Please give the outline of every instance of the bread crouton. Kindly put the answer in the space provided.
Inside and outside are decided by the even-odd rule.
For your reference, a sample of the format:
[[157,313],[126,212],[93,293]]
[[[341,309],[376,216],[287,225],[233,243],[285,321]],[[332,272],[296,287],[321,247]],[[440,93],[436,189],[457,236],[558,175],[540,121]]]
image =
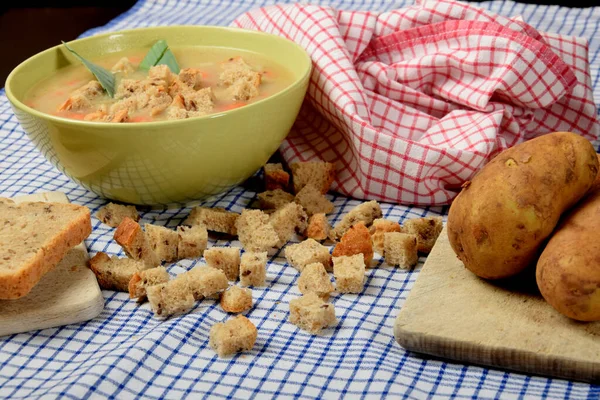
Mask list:
[[259,205],[262,210],[272,209],[275,210],[285,205],[294,201],[294,196],[280,189],[276,189],[274,190],[268,191],[258,194]]
[[379,218],[374,220],[370,230],[373,247],[375,251],[382,255],[384,254],[384,234],[387,232],[402,232],[402,228],[398,222],[388,220],[383,218]]
[[339,293],[358,293],[362,292],[364,286],[365,270],[364,258],[360,253],[352,256],[342,256],[333,258],[333,271],[336,284],[336,288]]
[[276,190],[279,189],[284,191],[288,189],[289,183],[289,174],[285,171],[284,171],[281,163],[267,163],[263,168],[264,172],[265,188],[266,191]]
[[237,247],[212,247],[204,251],[204,256],[206,261],[209,266],[220,270],[224,272],[228,280],[233,281],[237,280],[239,275],[240,257],[240,249]]
[[342,237],[339,243],[335,247],[332,253],[332,257],[349,256],[357,254],[362,254],[366,267],[370,267],[373,256],[373,250],[370,233],[363,222],[360,222],[350,227],[350,228]]
[[183,313],[194,307],[194,297],[190,288],[187,277],[178,277],[165,283],[147,287],[146,292],[147,297],[150,304],[151,308],[157,316],[166,317],[178,313]]
[[161,80],[168,84],[171,80],[173,75],[169,67],[163,64],[153,66],[148,69],[148,78],[153,79]]
[[165,227],[149,224],[144,225],[146,235],[151,248],[161,260],[169,263],[177,260],[178,258],[177,252],[178,248],[178,235],[176,231]]
[[384,255],[386,263],[390,266],[398,266],[401,268],[406,269],[414,267],[418,262],[418,240],[416,235],[397,232],[388,232],[384,234]]
[[220,75],[220,84],[227,87],[230,93],[231,99],[245,101],[258,96],[262,77],[260,73],[253,71],[251,67],[240,57],[236,57],[221,65],[224,70]]
[[267,251],[271,248],[276,246],[280,241],[279,235],[273,226],[269,222],[269,215],[266,214],[259,210],[254,210],[244,209],[237,220],[236,225],[239,240],[247,251]]
[[329,223],[325,214],[321,213],[313,214],[309,219],[307,228],[305,232],[305,236],[312,239],[319,241],[325,240],[329,237],[330,233],[331,227]]
[[73,92],[67,100],[59,106],[58,111],[78,111],[92,106],[91,100],[103,94],[104,90],[99,82],[94,79]]
[[250,309],[252,306],[252,290],[248,288],[242,288],[238,286],[230,286],[226,291],[221,294],[220,304],[222,309],[226,312],[233,313],[240,313]]
[[306,230],[308,217],[301,206],[295,203],[288,203],[274,212],[270,217],[269,222],[276,232],[279,238],[276,247],[279,248],[283,247],[293,236],[295,232],[303,233]]
[[225,290],[229,284],[226,274],[220,269],[207,266],[197,266],[182,274],[188,281],[189,287],[193,295],[195,300],[201,300],[202,298],[209,297]]
[[127,255],[132,259],[142,261],[145,266],[145,269],[153,268],[161,264],[160,258],[158,256],[151,247],[151,246],[145,234],[139,224],[129,217],[125,217],[116,230],[114,234],[114,238],[117,243],[121,245]]
[[370,226],[375,219],[383,217],[380,205],[374,200],[360,204],[347,213],[335,227],[332,232],[335,239],[340,239],[351,226],[359,222],[364,222],[365,226]]
[[184,102],[185,107],[188,112],[188,116],[192,117],[204,115],[209,113],[213,110],[214,106],[214,96],[211,87],[207,87],[196,91],[191,91],[178,95],[183,96]]
[[168,282],[170,277],[167,271],[162,265],[158,267],[135,272],[131,278],[128,285],[128,290],[130,298],[136,298],[139,300],[145,299],[146,295],[146,287],[152,286]]
[[265,286],[266,274],[267,252],[246,252],[241,256],[240,269],[240,284],[243,286]]
[[203,73],[200,69],[196,68],[182,68],[179,73],[179,78],[181,81],[183,83],[193,90],[197,90],[201,88],[202,79]]
[[320,191],[311,184],[308,184],[299,191],[294,200],[294,201],[302,206],[306,212],[308,216],[319,213],[327,214],[332,212],[334,208],[333,203],[326,198]]
[[192,226],[178,226],[177,229],[178,240],[177,247],[177,258],[179,259],[198,258],[202,256],[207,246],[208,238],[208,233],[206,227],[202,225],[196,225]]
[[295,163],[290,165],[292,172],[294,189],[295,193],[299,193],[307,184],[311,184],[323,194],[326,194],[335,178],[335,166],[334,164],[322,161],[313,161],[311,162],[303,162]]
[[337,321],[335,315],[335,310],[333,304],[327,303],[315,293],[309,292],[301,297],[290,301],[289,305],[290,313],[290,322],[302,329],[314,335],[320,334],[324,328],[334,325]]
[[256,341],[258,332],[254,324],[249,319],[242,315],[238,315],[224,323],[217,323],[210,329],[209,338],[209,344],[220,357],[225,357],[239,352],[250,351],[253,347]]
[[320,297],[326,300],[329,298],[330,293],[334,291],[334,287],[322,263],[312,263],[305,266],[298,280],[298,287],[300,292],[304,294],[311,292],[315,293]]
[[308,239],[298,244],[289,245],[285,247],[285,256],[288,262],[296,269],[300,272],[309,264],[314,263],[322,263],[327,271],[332,271],[332,258],[328,248],[324,246],[312,239]]
[[133,72],[137,69],[136,68],[127,57],[123,57],[111,68],[111,72],[116,73],[121,73],[125,75],[127,75]]
[[443,228],[443,222],[442,217],[425,217],[423,218],[409,219],[403,223],[404,232],[416,235],[418,244],[418,251],[427,254],[430,252]]
[[208,231],[218,232],[233,235],[237,235],[236,222],[240,214],[228,211],[223,208],[217,207],[213,208],[201,207],[196,207],[191,210],[191,212],[183,223],[183,225],[193,226],[194,225],[204,225]]
[[109,257],[106,253],[100,252],[90,259],[89,264],[90,268],[96,276],[99,285],[102,289],[119,291],[124,292],[128,292],[129,288],[129,283],[134,275],[145,268],[144,263],[127,258],[120,258],[116,256]]

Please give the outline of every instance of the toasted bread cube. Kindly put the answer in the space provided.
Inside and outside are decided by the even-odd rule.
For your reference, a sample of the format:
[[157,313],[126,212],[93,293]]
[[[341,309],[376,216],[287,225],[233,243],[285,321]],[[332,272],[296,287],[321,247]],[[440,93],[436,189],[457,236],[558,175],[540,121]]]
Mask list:
[[230,95],[235,100],[240,100],[245,101],[257,96],[258,95],[262,77],[260,73],[256,72],[240,57],[236,57],[225,63],[221,66],[225,69],[220,75],[220,84],[229,88]]
[[135,260],[142,261],[146,269],[154,268],[161,264],[161,260],[151,247],[146,235],[145,234],[139,224],[129,217],[125,217],[116,230],[114,234],[114,239],[124,250],[129,257]]
[[123,57],[111,68],[111,72],[115,73],[119,72],[124,74],[126,75],[135,71],[136,69],[135,67],[127,57]]
[[279,238],[276,247],[281,248],[291,239],[296,232],[304,232],[307,226],[308,217],[301,206],[295,203],[289,203],[274,212],[270,217],[269,222],[276,232]]
[[373,220],[373,224],[370,229],[372,243],[375,251],[382,255],[384,254],[384,234],[387,232],[402,232],[402,228],[398,222],[388,220],[381,218]]
[[100,252],[90,259],[89,264],[90,268],[95,274],[100,287],[107,290],[113,290],[127,292],[128,288],[129,282],[134,275],[146,267],[142,262],[133,260],[129,258],[119,258],[116,256],[109,257],[106,253]]
[[224,323],[217,323],[210,329],[209,340],[210,345],[220,357],[225,357],[234,354],[238,352],[249,351],[253,348],[257,338],[257,330],[254,324],[247,318],[242,315],[238,315]]
[[145,232],[151,247],[157,255],[162,261],[171,262],[176,261],[178,257],[177,251],[178,249],[178,235],[176,231],[165,227],[149,224],[145,224]]
[[161,80],[168,84],[171,81],[172,73],[167,65],[160,64],[150,67],[148,71],[148,78],[154,79]]
[[333,203],[326,198],[320,191],[311,184],[308,184],[299,191],[294,200],[294,201],[302,206],[306,212],[308,216],[319,213],[327,214],[332,212],[334,208]]
[[266,191],[271,191],[279,189],[282,190],[287,190],[289,183],[289,174],[283,170],[282,164],[278,163],[268,163],[263,168],[264,172],[265,188]]
[[182,68],[179,73],[179,77],[180,81],[192,89],[197,90],[201,88],[202,76],[202,71],[197,68]]
[[135,272],[129,281],[128,288],[130,298],[145,299],[146,295],[146,287],[152,286],[168,282],[170,277],[165,267],[161,266],[146,270]]
[[357,254],[362,254],[364,258],[365,266],[370,267],[373,256],[373,250],[370,233],[363,222],[359,222],[348,229],[334,249],[332,253],[332,257],[345,256],[349,256]]
[[256,72],[249,72],[245,79],[240,79],[233,83],[230,87],[231,94],[233,99],[237,101],[246,101],[258,96],[260,92],[259,89],[262,79],[261,74]]
[[300,272],[309,264],[314,263],[322,263],[327,271],[331,271],[332,265],[332,258],[328,248],[324,246],[312,239],[308,239],[298,244],[288,245],[285,249],[285,257],[290,264]]
[[410,219],[404,222],[403,226],[406,233],[412,234],[417,236],[418,247],[418,251],[427,254],[430,252],[443,228],[443,221],[442,217],[426,217],[422,218]]
[[401,268],[406,269],[414,267],[418,262],[418,239],[416,235],[397,232],[388,232],[384,234],[384,255],[386,263],[390,266],[398,266]]
[[112,227],[116,227],[122,222],[123,218],[128,217],[137,222],[140,218],[135,206],[120,205],[111,202],[104,206],[96,213],[96,217],[103,223],[107,225]]
[[191,91],[182,93],[178,96],[183,96],[185,108],[188,112],[188,116],[191,117],[201,116],[206,114],[212,111],[214,107],[214,95],[211,87],[207,87],[196,91]]
[[330,233],[331,227],[327,219],[326,215],[322,213],[318,213],[311,216],[309,219],[307,228],[305,232],[305,236],[312,239],[319,241],[325,240],[329,237]]
[[240,271],[240,282],[242,286],[265,286],[266,274],[267,252],[246,252],[241,256]]
[[359,222],[363,222],[367,227],[372,224],[375,219],[382,217],[382,212],[379,204],[375,200],[363,203],[355,207],[342,218],[342,221],[336,225],[333,231],[333,236],[338,239],[342,237],[351,226]]
[[230,313],[240,313],[250,309],[252,306],[252,293],[251,289],[245,288],[241,288],[238,286],[230,286],[226,291],[221,294],[220,304],[223,310]]
[[271,209],[275,210],[280,208],[285,205],[294,201],[294,196],[280,189],[275,189],[258,194],[260,208],[264,210]]
[[334,325],[336,323],[335,310],[333,304],[327,303],[315,293],[311,292],[299,298],[291,300],[289,304],[290,310],[290,322],[302,329],[314,335],[320,334],[324,328]]
[[187,278],[178,276],[176,279],[157,285],[146,287],[146,294],[152,310],[157,316],[166,317],[178,313],[183,313],[194,307],[194,297]]
[[197,266],[179,276],[184,276],[187,280],[195,300],[200,300],[206,297],[210,297],[226,289],[229,284],[226,274],[222,270],[208,266]]
[[304,294],[311,292],[315,293],[320,297],[326,300],[329,298],[330,293],[334,291],[334,287],[322,263],[311,263],[304,268],[298,280],[298,287],[300,292]]
[[292,171],[294,190],[297,195],[306,185],[311,184],[322,194],[326,194],[335,178],[336,169],[334,164],[321,161],[313,161],[311,162],[303,162],[291,164],[290,168]]
[[280,241],[279,235],[271,224],[269,224],[269,216],[260,210],[254,210],[244,209],[236,222],[238,237],[244,248],[248,251],[266,251],[271,248],[276,246]]
[[103,94],[104,90],[100,83],[96,80],[92,80],[75,91],[72,94],[58,109],[58,111],[78,111],[82,109],[91,107],[91,100]]
[[177,249],[177,255],[178,259],[198,258],[202,256],[207,246],[208,234],[206,227],[202,225],[195,225],[193,226],[178,226],[177,229],[178,240]]
[[208,266],[218,269],[224,272],[228,280],[233,281],[238,280],[240,260],[240,248],[236,247],[212,247],[204,251],[204,257]]
[[333,269],[336,286],[337,291],[341,293],[359,293],[363,290],[365,275],[365,266],[363,254],[357,254],[350,256],[333,257]]
[[219,207],[214,208],[198,207],[194,207],[187,218],[182,225],[194,226],[192,225],[204,225],[208,231],[225,233],[231,235],[236,235],[237,233],[235,225],[238,218],[239,214],[231,212]]

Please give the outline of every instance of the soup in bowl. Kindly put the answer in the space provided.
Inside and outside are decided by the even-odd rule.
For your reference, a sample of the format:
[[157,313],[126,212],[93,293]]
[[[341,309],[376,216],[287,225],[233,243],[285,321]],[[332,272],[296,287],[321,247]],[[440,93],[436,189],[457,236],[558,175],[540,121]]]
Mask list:
[[[291,128],[305,95],[311,70],[311,60],[302,48],[292,42],[277,36],[232,28],[193,26],[173,26],[136,29],[86,38],[68,43],[69,47],[87,60],[109,72],[113,82],[110,88],[93,74],[63,45],[49,49],[25,61],[12,72],[6,82],[6,92],[17,117],[27,134],[46,158],[71,179],[99,195],[113,200],[144,205],[166,205],[201,199],[225,190],[245,180],[260,168],[277,149]],[[146,64],[148,52],[158,41],[165,41],[175,62]]]

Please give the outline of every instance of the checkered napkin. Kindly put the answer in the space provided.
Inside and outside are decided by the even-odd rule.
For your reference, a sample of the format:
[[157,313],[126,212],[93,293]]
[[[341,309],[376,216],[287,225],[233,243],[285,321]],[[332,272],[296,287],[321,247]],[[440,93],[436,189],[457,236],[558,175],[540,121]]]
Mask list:
[[[124,293],[104,291],[105,307],[100,316],[86,323],[0,337],[0,399],[85,399],[89,398],[134,399],[231,398],[358,399],[402,398],[411,399],[500,399],[504,398],[597,399],[600,395],[600,386],[509,372],[422,357],[406,351],[396,344],[392,334],[394,321],[419,274],[424,258],[413,271],[378,267],[368,271],[363,294],[333,296],[338,324],[321,336],[311,336],[287,322],[289,301],[300,296],[297,287],[298,273],[288,265],[280,252],[268,260],[267,287],[253,289],[253,309],[246,315],[258,328],[258,340],[252,351],[220,360],[208,345],[208,331],[212,325],[230,318],[213,300],[199,301],[190,313],[162,321],[154,317],[147,304],[139,306]],[[19,126],[4,94],[0,88],[0,197],[56,190],[66,193],[73,203],[89,206],[93,214],[107,202],[70,181],[42,157]],[[255,8],[272,5],[275,0],[141,0],[129,11],[104,26],[89,31],[85,35],[153,25],[193,24],[228,25],[238,16]],[[588,37],[591,75],[596,102],[600,104],[600,8],[578,9],[529,5],[505,1],[491,1],[482,4],[481,16],[489,12],[507,16],[519,15],[538,30]],[[319,5],[372,12],[340,15],[377,15],[374,11],[406,10],[413,0],[321,0]],[[208,207],[220,206],[237,212],[256,201],[256,192],[237,187],[203,202]],[[93,218],[93,232],[85,243],[91,255],[99,251],[125,256],[112,239],[113,230]],[[384,217],[398,221],[428,215],[446,215],[446,207],[420,208],[382,203]],[[142,221],[174,228],[183,221],[194,204],[178,209],[141,211]],[[335,223],[360,201],[337,195],[327,195],[335,203],[335,211],[329,215],[330,222]],[[199,264],[203,260],[186,260],[169,267],[169,272],[174,276]],[[240,245],[211,237],[209,246]],[[585,47],[581,41],[579,62],[585,65]],[[329,128],[324,122],[319,132],[326,133]],[[546,41],[560,36],[545,34]],[[560,47],[558,39],[552,39],[555,47]]]
[[593,141],[599,134],[588,62],[588,47],[586,39],[576,37],[538,32],[520,18],[503,17],[474,6],[449,0],[417,0],[417,4],[387,12],[359,11],[339,11],[333,8],[309,5],[276,5],[251,11],[235,20],[234,25],[281,35],[300,44],[312,57],[314,70],[308,91],[308,99],[292,132],[283,145],[282,152],[288,163],[321,158],[338,164],[338,179],[334,189],[351,197],[421,205],[448,204],[458,188],[499,151],[532,137],[555,131],[574,131]]

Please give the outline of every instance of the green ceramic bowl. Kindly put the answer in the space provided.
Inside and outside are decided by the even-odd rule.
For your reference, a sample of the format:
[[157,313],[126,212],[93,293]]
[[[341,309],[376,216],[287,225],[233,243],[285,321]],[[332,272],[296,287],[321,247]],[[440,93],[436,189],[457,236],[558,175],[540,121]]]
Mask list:
[[214,46],[247,50],[261,54],[280,63],[293,73],[294,82],[281,92],[252,104],[236,109],[203,117],[182,120],[123,124],[90,122],[64,119],[34,110],[23,103],[24,97],[33,85],[66,66],[79,63],[63,46],[56,46],[29,58],[13,70],[6,81],[6,94],[20,123],[32,141],[50,162],[71,179],[100,196],[119,201],[142,205],[166,205],[201,199],[228,189],[242,182],[258,170],[278,148],[292,127],[305,95],[311,71],[311,60],[305,51],[295,43],[278,36],[232,28],[200,26],[170,26],[135,29],[100,35],[74,41],[69,43],[80,54],[100,56],[129,49],[149,48],[157,40],[164,39],[172,46]]

